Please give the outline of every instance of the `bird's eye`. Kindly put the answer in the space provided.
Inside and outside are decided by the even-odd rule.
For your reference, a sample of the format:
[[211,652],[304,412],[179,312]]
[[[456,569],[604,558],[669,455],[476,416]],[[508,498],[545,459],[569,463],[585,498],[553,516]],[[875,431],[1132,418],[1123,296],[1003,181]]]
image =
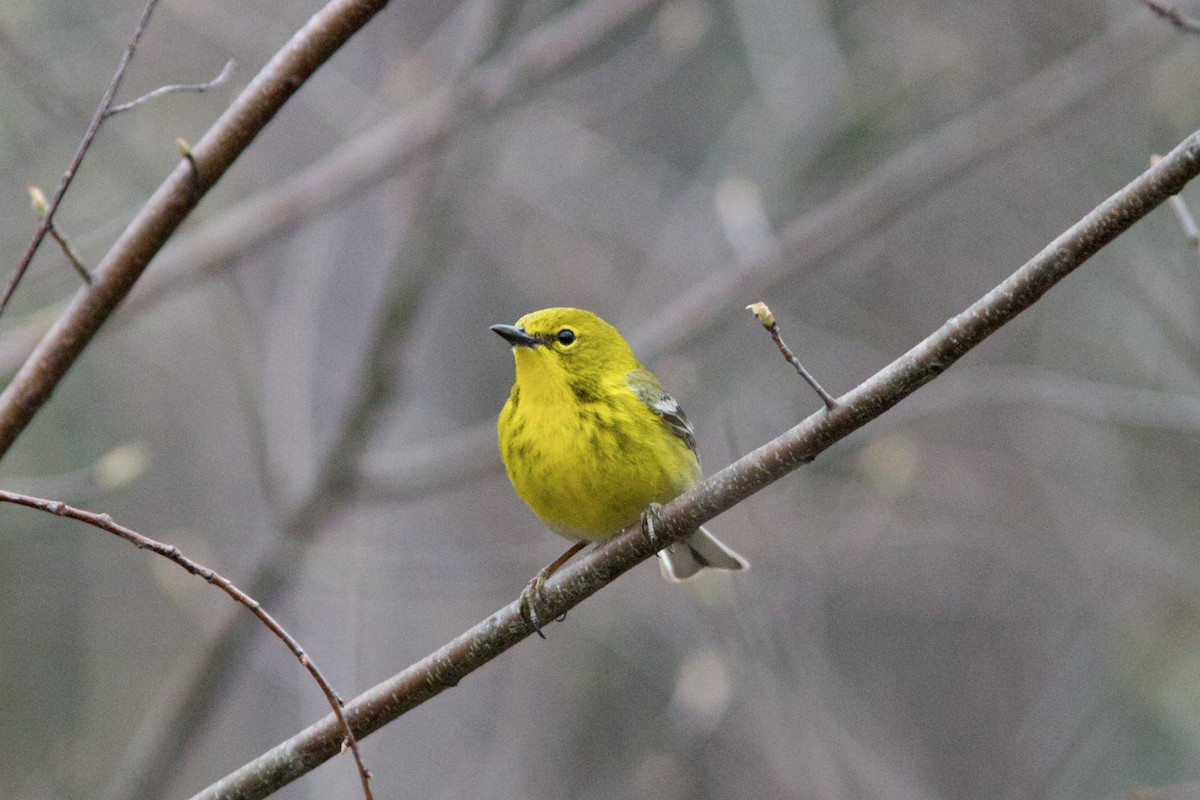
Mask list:
[[570,329],[561,329],[557,335],[557,341],[564,346],[572,344],[576,339],[575,333]]

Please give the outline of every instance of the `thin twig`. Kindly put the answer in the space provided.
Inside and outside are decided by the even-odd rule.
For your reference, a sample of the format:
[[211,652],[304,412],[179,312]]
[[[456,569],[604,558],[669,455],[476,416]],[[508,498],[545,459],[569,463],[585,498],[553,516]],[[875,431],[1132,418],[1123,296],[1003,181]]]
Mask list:
[[[659,510],[658,546],[669,545],[694,532],[699,526],[815,458],[826,449],[884,413],[949,368],[957,360],[1042,298],[1052,287],[1200,173],[1200,132],[1196,131],[1160,162],[1093,210],[995,288],[842,398],[835,409],[815,413],[788,431],[689,489]],[[532,627],[522,618],[520,602],[515,600],[417,663],[351,701],[345,711],[359,737],[366,736],[456,684],[466,676],[532,634]],[[258,800],[337,754],[339,733],[335,718],[325,717],[195,796],[192,800]],[[544,588],[546,616],[552,618],[566,612],[654,553],[653,547],[635,525],[553,575]]]
[[1140,0],[1140,2],[1150,10],[1184,32],[1195,35],[1200,35],[1200,21],[1185,15],[1177,10],[1162,4],[1154,0]]
[[150,538],[117,523],[107,513],[96,513],[73,507],[61,502],[0,490],[0,502],[10,503],[79,521],[117,536],[131,543],[138,548],[149,550],[173,562],[188,572],[219,588],[235,601],[248,609],[283,642],[314,678],[329,703],[345,734],[345,745],[352,753],[358,768],[365,798],[372,800],[369,782],[371,775],[362,761],[355,735],[348,722],[343,709],[345,704],[295,638],[254,599],[217,572],[187,557],[175,546]]
[[[92,278],[82,261],[63,233],[58,230],[57,226],[51,223],[48,231],[58,244],[72,266],[78,272],[85,283],[91,286]],[[29,185],[28,190],[32,207],[42,220],[46,217],[48,206],[44,193],[40,188],[34,185]]]
[[1172,209],[1176,212],[1188,242],[1195,247],[1200,247],[1200,228],[1190,210],[1183,199],[1178,196],[1173,196],[1169,201]]
[[204,92],[217,87],[226,81],[230,76],[235,66],[235,60],[229,60],[219,74],[213,79],[207,82],[191,84],[173,84],[160,87],[134,100],[112,106],[105,112],[105,119],[141,105],[153,99],[167,94],[179,92]]
[[53,218],[107,114],[113,99],[122,81],[129,62],[159,0],[148,0],[127,47],[75,154],[46,209],[40,224],[0,299],[0,315],[2,315],[18,284],[28,268],[34,255],[53,225]]
[[745,306],[751,312],[768,331],[783,356],[796,370],[800,376],[821,398],[827,409],[834,410],[838,401],[824,389],[802,364],[782,339],[777,321],[767,305],[761,301]]
[[1184,234],[1191,245],[1200,251],[1200,228],[1185,201],[1180,196],[1174,196],[1169,199],[1169,203],[1179,219]]
[[58,244],[72,266],[86,284],[91,285],[93,281],[91,275],[63,233],[58,228],[56,224],[51,223],[48,233]]

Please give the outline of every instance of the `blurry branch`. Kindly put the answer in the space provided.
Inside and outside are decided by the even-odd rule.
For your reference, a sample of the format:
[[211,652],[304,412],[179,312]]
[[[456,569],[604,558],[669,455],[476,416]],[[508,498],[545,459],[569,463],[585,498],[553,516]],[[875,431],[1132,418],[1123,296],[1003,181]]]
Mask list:
[[41,222],[0,299],[0,315],[2,313],[41,244],[53,228],[53,218],[75,176],[101,125],[109,114],[113,99],[123,79],[126,69],[147,26],[158,0],[148,0],[130,41],[106,90],[85,132],[84,137],[49,203],[43,203],[44,209],[40,211]]
[[57,123],[75,124],[80,115],[94,111],[92,104],[93,98],[89,97],[86,106],[77,102],[78,79],[72,80],[69,86],[56,78],[58,63],[57,54],[33,41],[33,37],[19,34],[17,25],[0,25],[0,68],[8,79],[5,83],[14,90],[22,91],[23,97]]
[[392,503],[403,502],[447,486],[461,487],[471,480],[496,473],[500,466],[499,454],[496,448],[496,425],[493,419],[438,438],[375,454],[368,454],[359,466],[359,475],[356,481],[355,499],[367,503]]
[[[1200,173],[1200,131],[1195,132],[1158,163],[1093,210],[995,288],[879,372],[839,399],[836,408],[823,410],[688,490],[660,511],[659,546],[676,542],[704,523],[796,469],[859,428],[878,417],[950,367],[958,359],[1040,299],[1054,285]],[[519,601],[513,601],[443,647],[352,701],[345,710],[357,734],[366,736],[458,682],[533,632],[521,615]],[[195,796],[192,800],[248,800],[262,798],[338,753],[339,732],[334,717],[324,718]],[[544,587],[548,616],[563,614],[654,553],[637,525],[557,572]]]
[[125,487],[143,475],[146,471],[151,459],[149,451],[144,442],[133,439],[110,449],[89,464],[63,472],[33,476],[27,475],[5,480],[14,492],[29,495],[70,495],[74,497],[94,498],[101,494]]
[[213,79],[207,82],[190,84],[173,84],[160,87],[129,102],[111,106],[105,113],[106,118],[131,109],[141,105],[163,95],[180,92],[204,92],[217,87],[226,82],[232,73],[236,62],[229,60],[219,74]]
[[1179,220],[1185,236],[1192,247],[1200,251],[1200,228],[1185,201],[1180,196],[1170,197],[1170,204]]
[[644,362],[693,340],[708,326],[728,324],[726,318],[712,310],[729,307],[728,297],[769,296],[771,288],[801,268],[809,270],[872,237],[961,174],[1051,123],[1061,124],[1066,111],[1083,100],[1097,94],[1126,71],[1144,66],[1146,53],[1161,47],[1162,27],[1144,19],[1114,25],[1112,30],[1066,55],[1009,92],[958,117],[893,156],[849,188],[811,212],[792,220],[757,257],[714,272],[672,301],[659,303],[650,319],[634,329],[630,341]]
[[1200,397],[1182,392],[1166,392],[1126,387],[1069,376],[1047,370],[1019,367],[961,368],[937,383],[936,387],[921,395],[921,399],[897,408],[880,422],[891,425],[904,424],[920,418],[935,417],[968,406],[1007,404],[1029,407],[1051,408],[1071,416],[1106,423],[1169,430],[1191,434],[1200,431]]
[[[309,169],[275,191],[228,212],[186,240],[212,269],[231,255],[225,248],[231,234],[242,248],[278,233],[281,218],[292,223],[364,185],[389,178],[418,158],[427,159],[457,131],[541,88],[604,42],[616,28],[655,8],[662,0],[592,0],[527,35],[510,50],[478,67],[469,62],[461,77],[409,113],[399,115],[360,137],[354,144]],[[268,603],[285,591],[293,565],[308,542],[358,494],[359,463],[374,433],[384,401],[393,393],[399,349],[405,340],[426,289],[436,276],[432,216],[437,205],[422,197],[417,218],[404,242],[409,256],[394,270],[364,360],[356,392],[310,487],[292,507],[280,513],[275,541],[246,568],[252,575],[248,583],[255,595]],[[245,628],[232,619],[224,621],[185,681],[186,688],[141,746],[130,748],[107,797],[158,796],[176,773],[177,753],[186,752],[214,709],[249,641]],[[505,13],[484,22],[471,36],[480,52],[490,52],[505,26]],[[432,165],[421,162],[417,182],[427,185],[432,179]],[[476,444],[473,455],[477,464],[480,447]]]
[[1167,20],[1173,25],[1183,31],[1195,35],[1200,35],[1200,22],[1171,7],[1153,0],[1140,0],[1140,2],[1154,13]]
[[[1197,317],[1195,273],[1192,273],[1193,280],[1185,285],[1154,259],[1146,260],[1136,269],[1124,271],[1122,275],[1140,294],[1140,299],[1152,315],[1159,330],[1178,350],[1182,356],[1193,368],[1192,373],[1200,373],[1200,321]],[[1190,210],[1183,198],[1177,195],[1170,198],[1169,202],[1178,219],[1187,241],[1200,255],[1200,231]],[[1162,157],[1152,156],[1151,165],[1157,164]]]
[[[280,507],[265,436],[257,436],[253,444],[264,492],[273,505],[276,533],[266,549],[240,567],[251,576],[245,583],[262,602],[273,604],[287,589],[305,547],[328,522],[345,508],[354,486],[355,466],[376,428],[378,418],[401,362],[394,353],[407,338],[425,290],[440,273],[426,259],[414,257],[392,270],[360,369],[361,377],[352,383],[356,392],[328,451],[316,469],[314,481],[290,507]],[[195,662],[187,667],[187,676],[174,682],[172,699],[162,701],[162,712],[136,745],[129,748],[105,797],[163,797],[178,773],[178,754],[191,751],[193,741],[203,733],[242,664],[253,632],[234,617],[223,618]],[[251,375],[240,369],[239,395],[256,431],[264,424],[251,390]],[[425,168],[417,194],[422,196],[433,167]],[[429,208],[423,203],[412,226],[420,227]]]
[[[7,451],[118,304],[123,300],[148,264],[180,224],[293,93],[360,28],[386,4],[386,0],[331,0],[275,55],[191,151],[192,158],[181,161],[132,220],[95,269],[93,286],[81,288],[61,317],[41,341],[0,396],[0,458]],[[47,230],[54,210],[82,157],[81,151],[71,165],[27,254],[26,264]],[[84,142],[90,142],[109,103],[136,40],[135,35],[114,83],[106,94]],[[139,28],[139,34],[156,0],[151,0]]]
[[1185,782],[1160,786],[1139,786],[1126,790],[1122,790],[1107,796],[1105,800],[1193,800],[1200,796],[1200,782]]
[[150,550],[176,564],[188,572],[218,587],[236,602],[247,608],[277,637],[283,642],[314,679],[329,703],[344,735],[344,746],[349,748],[357,765],[365,799],[371,800],[369,781],[370,775],[362,761],[356,738],[344,715],[343,702],[296,639],[254,599],[217,572],[185,556],[177,547],[147,537],[117,523],[107,514],[99,514],[72,507],[61,502],[0,490],[0,502],[19,505],[82,522],[126,540],[138,548]]

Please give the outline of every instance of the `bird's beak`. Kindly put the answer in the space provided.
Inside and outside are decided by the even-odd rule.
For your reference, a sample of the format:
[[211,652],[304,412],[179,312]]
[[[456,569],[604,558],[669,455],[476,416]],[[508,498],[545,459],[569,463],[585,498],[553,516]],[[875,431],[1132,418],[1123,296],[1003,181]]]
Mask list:
[[530,335],[522,329],[512,325],[498,324],[491,326],[491,330],[503,338],[515,347],[523,347],[532,348],[541,345],[541,341]]

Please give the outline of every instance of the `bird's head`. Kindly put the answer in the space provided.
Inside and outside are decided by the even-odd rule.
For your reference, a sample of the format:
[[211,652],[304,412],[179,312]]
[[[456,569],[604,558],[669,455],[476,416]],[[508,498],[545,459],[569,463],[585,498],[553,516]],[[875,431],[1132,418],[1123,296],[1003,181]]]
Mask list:
[[548,308],[525,315],[514,325],[495,325],[490,328],[512,345],[520,381],[522,373],[545,380],[557,375],[569,378],[598,380],[605,375],[625,376],[640,365],[625,341],[616,329],[591,312],[573,308]]

